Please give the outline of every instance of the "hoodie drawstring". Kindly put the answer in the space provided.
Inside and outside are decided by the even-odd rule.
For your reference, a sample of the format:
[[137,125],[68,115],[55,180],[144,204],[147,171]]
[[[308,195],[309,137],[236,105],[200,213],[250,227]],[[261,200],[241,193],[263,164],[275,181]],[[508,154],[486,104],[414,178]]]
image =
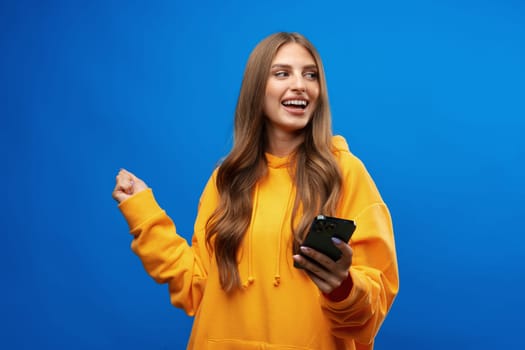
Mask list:
[[292,201],[293,189],[293,184],[290,184],[290,189],[286,206],[281,221],[281,228],[280,233],[278,236],[278,252],[276,265],[273,285],[276,287],[280,286],[281,279],[280,272],[281,262],[282,238],[283,240],[282,234],[284,231],[285,225],[287,221],[286,220],[287,215],[290,211],[290,206]]
[[[259,200],[259,182],[255,186],[253,202],[252,216],[250,221],[250,225],[247,234],[248,235],[247,240],[248,259],[247,264],[248,265],[247,278],[243,284],[243,288],[247,288],[255,282],[255,278],[253,274],[253,228],[258,210]],[[282,243],[283,237],[283,232],[285,232],[285,225],[288,223],[286,219],[288,215],[291,215],[291,210],[292,200],[294,197],[294,186],[292,181],[291,183],[286,206],[282,215],[280,228],[280,232],[277,236],[277,256],[275,270],[273,280],[273,284],[276,288],[280,285],[281,281],[280,271],[281,265]]]
[[255,217],[257,212],[258,202],[258,195],[259,187],[258,182],[255,186],[252,216],[251,217],[247,240],[248,238],[248,276],[247,281],[243,283],[243,287],[246,288],[253,284],[255,280],[253,276],[253,269],[252,262],[253,264],[252,243],[252,236],[253,226],[255,221]]

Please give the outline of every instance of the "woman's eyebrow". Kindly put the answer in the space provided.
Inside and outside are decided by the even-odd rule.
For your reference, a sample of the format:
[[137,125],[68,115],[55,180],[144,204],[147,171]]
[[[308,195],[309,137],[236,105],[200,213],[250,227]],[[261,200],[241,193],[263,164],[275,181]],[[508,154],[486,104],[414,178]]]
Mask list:
[[317,70],[317,65],[313,64],[311,65],[307,65],[302,68],[304,69],[308,69]]
[[277,68],[291,68],[291,66],[286,64],[275,64],[271,66],[272,69]]
[[[292,68],[292,66],[288,64],[280,64],[278,63],[271,66],[271,69],[280,68],[288,68],[288,69]],[[317,69],[317,66],[314,64],[310,65],[307,65],[302,68],[304,69]]]

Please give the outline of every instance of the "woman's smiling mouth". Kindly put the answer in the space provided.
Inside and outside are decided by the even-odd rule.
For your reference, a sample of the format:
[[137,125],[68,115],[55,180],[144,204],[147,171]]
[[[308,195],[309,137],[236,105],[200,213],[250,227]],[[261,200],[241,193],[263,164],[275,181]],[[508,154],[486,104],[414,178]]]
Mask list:
[[309,103],[307,100],[301,99],[292,99],[288,100],[284,100],[281,104],[285,107],[293,109],[303,110],[307,107]]

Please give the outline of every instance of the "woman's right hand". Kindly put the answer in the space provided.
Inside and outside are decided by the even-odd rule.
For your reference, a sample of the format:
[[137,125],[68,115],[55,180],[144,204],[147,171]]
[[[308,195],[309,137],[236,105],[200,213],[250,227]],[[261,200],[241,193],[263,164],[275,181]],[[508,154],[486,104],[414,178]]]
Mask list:
[[112,193],[112,197],[119,203],[120,203],[137,193],[147,189],[148,187],[143,181],[130,172],[124,169],[121,169],[116,177],[116,184],[114,189]]

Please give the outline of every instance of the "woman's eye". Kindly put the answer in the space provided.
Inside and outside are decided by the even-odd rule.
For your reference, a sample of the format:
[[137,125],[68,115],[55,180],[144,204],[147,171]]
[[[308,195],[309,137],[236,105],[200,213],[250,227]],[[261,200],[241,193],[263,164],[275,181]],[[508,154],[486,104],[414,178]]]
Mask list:
[[284,77],[288,76],[288,73],[284,71],[277,71],[279,72],[275,72],[274,75],[276,77]]
[[303,75],[308,79],[313,80],[317,79],[318,75],[316,72],[308,72]]

